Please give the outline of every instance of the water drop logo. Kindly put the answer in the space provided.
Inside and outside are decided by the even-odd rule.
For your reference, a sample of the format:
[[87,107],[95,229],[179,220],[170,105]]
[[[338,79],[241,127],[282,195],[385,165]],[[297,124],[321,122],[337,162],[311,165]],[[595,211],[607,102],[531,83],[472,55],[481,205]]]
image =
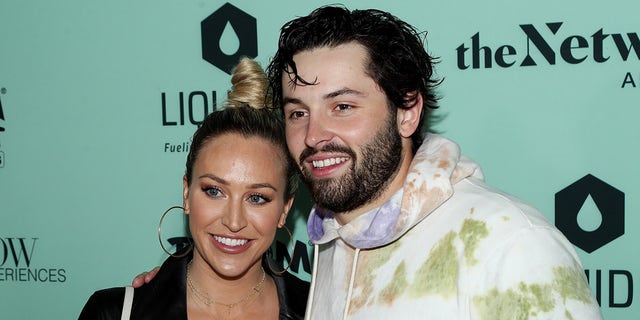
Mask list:
[[590,194],[587,198],[584,202],[578,213],[577,220],[578,226],[583,230],[587,232],[592,232],[597,230],[602,224],[602,215]]
[[246,56],[254,59],[258,55],[257,42],[257,23],[255,18],[234,6],[228,3],[221,7],[206,18],[201,23],[202,53],[203,59],[230,75],[232,70],[242,56]]
[[555,224],[573,244],[587,252],[590,253],[600,248],[624,234],[624,219],[625,197],[624,193],[592,175],[588,174],[582,178],[555,194]]
[[222,53],[228,56],[232,56],[238,51],[240,46],[240,42],[236,32],[231,23],[227,21],[222,33],[219,43],[220,49]]

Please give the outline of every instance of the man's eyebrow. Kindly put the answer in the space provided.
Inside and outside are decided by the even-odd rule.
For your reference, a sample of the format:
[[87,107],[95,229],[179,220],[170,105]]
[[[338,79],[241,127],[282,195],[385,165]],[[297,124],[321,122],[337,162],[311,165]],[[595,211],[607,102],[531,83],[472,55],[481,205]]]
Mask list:
[[[323,95],[323,99],[327,100],[341,96],[346,95],[365,96],[366,94],[360,91],[348,88],[342,88],[328,93]],[[300,105],[304,105],[301,99],[290,97],[286,97],[286,95],[283,99],[283,105],[291,104]]]
[[338,90],[328,93],[323,96],[324,99],[329,99],[337,97],[343,95],[350,95],[365,96],[365,94],[364,93],[353,89],[347,88],[343,88]]
[[282,103],[283,105],[292,104],[303,104],[301,100],[297,98],[287,97],[283,97],[283,101]]

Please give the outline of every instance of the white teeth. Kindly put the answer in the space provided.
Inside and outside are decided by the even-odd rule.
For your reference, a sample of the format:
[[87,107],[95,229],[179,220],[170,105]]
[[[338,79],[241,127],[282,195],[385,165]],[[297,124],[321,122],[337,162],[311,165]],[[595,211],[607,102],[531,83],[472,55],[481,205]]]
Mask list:
[[317,160],[312,162],[314,168],[323,168],[323,167],[341,163],[346,161],[349,159],[345,157],[341,157],[339,158],[330,158],[323,160]]
[[214,236],[215,240],[225,245],[230,246],[241,246],[245,245],[248,241],[249,240],[243,239],[236,239],[226,238],[218,236]]

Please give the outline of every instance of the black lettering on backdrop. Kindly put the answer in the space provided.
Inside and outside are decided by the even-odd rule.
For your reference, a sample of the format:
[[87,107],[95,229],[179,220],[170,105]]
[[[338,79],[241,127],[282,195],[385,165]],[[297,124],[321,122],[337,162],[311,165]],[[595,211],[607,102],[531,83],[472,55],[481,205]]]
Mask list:
[[[632,75],[631,72],[627,72],[622,83],[622,84],[621,88],[625,88],[627,86],[631,86],[632,88],[636,88],[636,84]],[[637,79],[640,79],[640,75],[639,78]]]
[[2,247],[2,256],[0,260],[0,266],[4,266],[8,259],[12,257],[13,265],[18,267],[21,261],[23,261],[25,266],[28,267],[30,266],[37,238],[31,238],[30,250],[28,249],[27,238],[0,238],[0,244]]
[[[609,306],[617,308],[626,308],[632,305],[633,298],[633,278],[630,272],[625,270],[610,270],[609,275]],[[617,275],[622,276],[626,279],[627,287],[627,296],[625,301],[621,303],[617,303],[614,301],[615,289],[614,291],[615,278]]]
[[298,273],[299,269],[300,262],[302,262],[303,269],[306,273],[311,274],[311,269],[310,258],[308,253],[307,246],[303,242],[296,240],[293,252],[290,257],[289,250],[285,244],[279,241],[275,241],[275,261],[282,265],[285,259],[290,267],[289,267],[291,271]]
[[13,237],[0,238],[0,282],[5,282],[9,281],[16,282],[48,282],[52,283],[61,282],[65,282],[67,278],[66,270],[62,268],[57,268],[33,266],[36,243],[39,238]]
[[[552,36],[545,37],[532,23],[519,25],[526,38],[526,54],[522,59],[520,66],[537,66],[540,61],[536,61],[532,55],[534,51],[541,55],[548,65],[555,65],[558,51],[563,61],[570,64],[578,64],[584,62],[590,57],[597,63],[607,62],[610,52],[605,52],[604,41],[612,41],[620,58],[625,62],[632,56],[640,61],[640,38],[636,32],[630,32],[625,34],[617,33],[605,34],[602,27],[588,37],[577,35],[569,35],[563,38],[556,39],[564,22],[545,23],[547,29],[551,32]],[[471,36],[471,46],[463,43],[456,48],[458,68],[462,70],[485,68],[492,68],[494,63],[503,68],[512,67],[518,60],[518,50],[512,45],[507,44],[499,45],[495,51],[490,47],[481,43],[480,31]],[[555,42],[550,40],[559,41],[560,45],[554,49]]]
[[[613,308],[627,308],[631,306],[633,301],[633,277],[630,271],[624,270],[608,270],[608,277],[606,278],[608,281],[608,307]],[[584,270],[590,284],[595,280],[595,288],[594,293],[598,304],[602,306],[603,281],[602,274],[602,270],[596,268],[594,276],[589,270]],[[615,288],[619,288],[622,286],[626,287],[626,291],[622,289],[622,296],[617,296]]]
[[[217,95],[216,91],[212,91],[210,97],[203,91],[194,91],[189,93],[185,102],[185,92],[178,92],[177,105],[167,102],[166,92],[161,92],[162,125],[165,126],[181,126],[185,125],[185,118],[188,116],[189,123],[193,125],[200,125],[208,114],[216,110],[217,104]],[[211,110],[209,110],[209,100],[210,102]]]

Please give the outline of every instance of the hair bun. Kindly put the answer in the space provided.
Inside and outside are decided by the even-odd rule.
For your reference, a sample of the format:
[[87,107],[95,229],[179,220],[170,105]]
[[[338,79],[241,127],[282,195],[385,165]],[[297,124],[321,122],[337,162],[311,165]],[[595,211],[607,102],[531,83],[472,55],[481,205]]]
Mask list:
[[228,99],[226,103],[227,107],[236,107],[249,104],[248,105],[257,109],[265,108],[266,97],[268,85],[268,81],[264,70],[255,60],[245,57],[240,59],[239,63],[234,67],[231,79],[231,89],[228,93]]

